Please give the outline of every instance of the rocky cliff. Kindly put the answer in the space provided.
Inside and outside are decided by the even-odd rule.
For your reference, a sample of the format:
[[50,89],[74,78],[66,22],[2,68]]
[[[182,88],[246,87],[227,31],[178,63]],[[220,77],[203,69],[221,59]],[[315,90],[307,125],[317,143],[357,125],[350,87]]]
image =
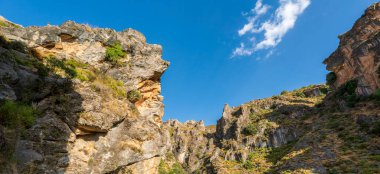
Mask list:
[[160,160],[160,156],[165,153],[167,140],[160,127],[163,114],[163,106],[161,92],[160,77],[168,67],[169,63],[161,59],[162,51],[161,45],[147,44],[144,36],[136,30],[130,29],[119,32],[111,29],[93,28],[86,25],[68,21],[59,26],[33,27],[23,27],[1,18],[0,23],[0,81],[1,119],[0,128],[1,150],[0,167],[3,173],[155,173]]
[[371,94],[380,87],[380,83],[379,79],[380,73],[380,60],[379,56],[380,44],[380,22],[379,24],[380,16],[380,3],[375,3],[367,9],[361,18],[356,22],[351,30],[339,36],[340,41],[339,46],[333,54],[324,61],[328,70],[333,72],[330,82],[332,86],[338,87],[344,84],[348,81],[354,79],[358,81],[358,87],[356,91],[357,94],[367,96]]
[[379,173],[380,163],[380,74],[379,59],[380,3],[376,3],[367,9],[364,15],[358,20],[350,31],[340,36],[341,41],[337,50],[323,62],[331,72],[327,76],[327,85],[312,85],[292,91],[284,91],[279,95],[268,98],[256,100],[234,107],[225,104],[221,117],[215,126],[205,126],[203,122],[189,121],[182,123],[172,120],[162,123],[163,109],[160,80],[169,63],[161,59],[162,48],[158,45],[147,44],[144,35],[131,29],[120,32],[109,29],[95,28],[69,21],[59,26],[33,27],[23,27],[0,17],[0,172],[5,174],[22,173],[111,173],[142,173],[178,174],[193,173],[216,173],[220,174],[239,173]]
[[[190,173],[258,173],[267,172],[275,167],[274,163],[278,161],[290,151],[290,147],[301,137],[305,135],[312,125],[311,116],[317,113],[316,105],[320,105],[328,89],[326,85],[315,85],[290,92],[285,92],[281,95],[269,98],[252,101],[237,107],[232,107],[225,105],[222,116],[218,121],[215,128],[206,128],[202,122],[198,122],[190,121],[182,124],[177,121],[168,121],[163,124],[169,130],[172,144],[171,152],[176,160]],[[255,167],[245,166],[251,165]]]
[[214,138],[215,127],[206,127],[202,121],[198,122],[193,121],[189,121],[182,123],[176,120],[170,120],[163,123],[163,128],[168,132],[170,139],[170,146],[166,155],[165,156],[164,161],[171,166],[176,163],[181,164],[182,167],[186,169],[186,171],[190,173],[194,173],[199,172],[206,169],[206,160],[215,153],[215,149]]
[[[364,15],[356,22],[351,30],[340,36],[340,44],[336,51],[324,61],[330,71],[326,78],[328,86],[324,85],[313,85],[289,92],[284,90],[280,95],[269,98],[252,101],[236,107],[224,106],[222,116],[218,121],[215,129],[208,129],[200,122],[187,122],[182,124],[176,121],[170,121],[163,124],[169,130],[171,146],[165,160],[161,161],[160,168],[166,169],[174,163],[180,163],[188,173],[297,173],[379,173],[380,163],[380,104],[380,65],[379,61],[380,3],[375,3],[366,10]],[[167,170],[162,170],[162,174],[171,173]]]

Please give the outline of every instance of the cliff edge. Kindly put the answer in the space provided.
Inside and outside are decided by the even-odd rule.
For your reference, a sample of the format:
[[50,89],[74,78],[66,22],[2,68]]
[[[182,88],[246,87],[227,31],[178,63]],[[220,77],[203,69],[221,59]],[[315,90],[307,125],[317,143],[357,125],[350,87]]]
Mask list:
[[1,18],[0,23],[0,84],[1,116],[0,128],[1,150],[0,167],[3,173],[124,173],[130,171],[136,173],[155,173],[160,160],[160,156],[165,153],[166,139],[160,128],[163,112],[160,78],[170,64],[162,59],[162,49],[160,45],[152,44],[147,44],[144,35],[134,29],[129,29],[119,32],[111,29],[95,28],[69,21],[59,26],[32,27],[23,27]]

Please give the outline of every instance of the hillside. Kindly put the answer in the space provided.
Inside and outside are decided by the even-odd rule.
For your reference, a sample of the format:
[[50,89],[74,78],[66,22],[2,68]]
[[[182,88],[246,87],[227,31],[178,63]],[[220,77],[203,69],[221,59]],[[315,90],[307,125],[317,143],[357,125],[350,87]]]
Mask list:
[[269,98],[252,101],[236,107],[225,106],[222,115],[215,127],[205,127],[203,123],[190,121],[182,124],[176,121],[169,121],[163,124],[171,135],[171,150],[161,164],[164,170],[162,174],[170,172],[169,165],[180,163],[188,173],[329,173],[380,173],[380,103],[380,65],[379,38],[380,2],[369,7],[360,19],[356,22],[351,30],[340,36],[340,44],[336,51],[324,61],[330,73],[326,77],[327,85],[313,85],[289,92],[284,90],[280,95]]
[[34,26],[24,27],[0,17],[0,173],[9,174],[25,173],[30,174],[54,174],[58,173],[79,174],[131,174],[156,174],[215,173],[219,174],[292,173],[319,173],[323,174],[348,173],[358,173],[369,174],[380,173],[380,2],[371,5],[349,31],[340,36],[339,47],[323,62],[329,72],[326,77],[326,84],[312,85],[291,91],[285,91],[271,97],[252,101],[233,107],[226,104],[221,117],[215,125],[205,126],[203,121],[189,121],[182,123],[176,120],[162,121],[164,113],[163,96],[161,96],[161,77],[170,64],[162,58],[162,46],[154,44],[148,44],[144,35],[134,29],[127,29],[119,32],[109,28],[95,28],[70,21],[65,22],[59,26],[50,25],[41,27]]

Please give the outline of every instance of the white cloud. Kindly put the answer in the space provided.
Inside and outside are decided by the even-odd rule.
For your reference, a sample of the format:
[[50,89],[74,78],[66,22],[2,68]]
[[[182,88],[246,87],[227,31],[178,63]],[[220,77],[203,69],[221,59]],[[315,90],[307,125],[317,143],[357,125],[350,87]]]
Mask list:
[[249,49],[246,48],[244,43],[241,43],[240,47],[235,49],[233,53],[233,55],[237,55],[244,56],[252,55],[253,53],[253,51]]
[[253,32],[254,26],[255,23],[257,19],[263,15],[265,15],[268,11],[270,7],[269,5],[264,5],[262,4],[262,0],[258,0],[256,3],[255,7],[252,9],[250,14],[253,15],[248,18],[248,23],[244,25],[244,27],[238,31],[239,35],[240,36],[244,35],[249,31]]
[[[243,36],[249,33],[253,34],[252,35],[249,41],[249,46],[247,46],[243,43],[241,43],[240,47],[236,48],[233,53],[233,56],[247,56],[251,55],[257,51],[266,49],[270,49],[276,47],[282,40],[282,39],[289,30],[293,28],[298,18],[310,4],[310,0],[279,0],[280,6],[275,10],[274,15],[260,23],[259,20],[262,17],[267,13],[270,8],[270,6],[262,3],[262,0],[258,0],[255,5],[248,17],[247,16],[248,23],[244,25],[244,27],[238,31],[239,36]],[[256,41],[256,35],[262,35],[263,39],[257,42]]]

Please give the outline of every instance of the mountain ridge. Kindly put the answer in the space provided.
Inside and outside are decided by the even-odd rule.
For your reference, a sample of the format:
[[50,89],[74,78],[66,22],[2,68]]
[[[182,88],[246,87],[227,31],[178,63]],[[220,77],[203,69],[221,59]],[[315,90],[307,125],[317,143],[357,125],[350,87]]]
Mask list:
[[380,2],[371,5],[349,31],[339,37],[340,41],[338,48],[323,62],[330,72],[326,78],[326,84],[312,85],[291,91],[284,91],[279,95],[247,102],[236,107],[224,106],[222,114],[216,125],[205,126],[203,121],[187,121],[183,123],[176,120],[161,121],[164,114],[163,96],[161,94],[161,77],[170,63],[162,59],[162,49],[160,45],[146,43],[145,35],[135,30],[129,29],[119,32],[106,28],[92,28],[88,25],[67,21],[59,26],[24,27],[0,17],[0,171],[7,174],[18,173],[108,173],[120,174],[133,173],[139,174],[152,173],[167,174],[202,173],[379,173],[380,162],[380,58],[379,46],[380,40]]

